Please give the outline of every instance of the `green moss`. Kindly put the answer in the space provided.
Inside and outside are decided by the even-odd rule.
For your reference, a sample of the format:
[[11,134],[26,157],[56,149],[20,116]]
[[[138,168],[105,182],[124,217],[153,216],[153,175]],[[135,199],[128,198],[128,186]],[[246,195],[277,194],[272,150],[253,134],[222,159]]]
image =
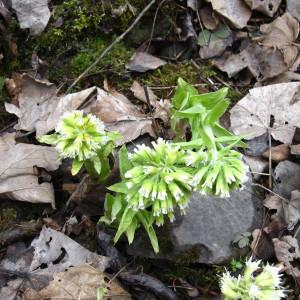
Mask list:
[[[101,38],[97,38],[92,40],[88,39],[85,43],[83,43],[78,52],[72,59],[70,63],[69,71],[72,76],[77,76],[81,73],[96,60],[98,56],[102,53],[109,44],[107,40]],[[118,43],[109,53],[109,54],[102,59],[98,66],[97,65],[90,73],[98,72],[102,70],[109,71],[107,70],[111,69],[115,72],[122,72],[126,69],[124,67],[126,63],[130,58],[133,52],[129,49],[122,43]]]

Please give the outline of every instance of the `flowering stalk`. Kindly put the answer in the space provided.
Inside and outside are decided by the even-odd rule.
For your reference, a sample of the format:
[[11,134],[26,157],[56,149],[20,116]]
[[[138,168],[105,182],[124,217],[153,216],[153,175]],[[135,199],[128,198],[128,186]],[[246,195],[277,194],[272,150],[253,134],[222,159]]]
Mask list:
[[[246,263],[245,269],[243,275],[239,275],[238,278],[231,276],[229,272],[226,271],[222,276],[220,282],[221,290],[226,300],[233,300],[237,299],[250,300],[279,300],[285,297],[286,291],[282,285],[282,279],[279,273],[280,269],[274,266],[268,264],[260,267],[262,261],[254,261],[251,257]],[[257,271],[259,275],[254,275]]]
[[55,129],[55,134],[45,135],[38,137],[39,142],[54,145],[59,153],[61,158],[69,158],[73,159],[72,168],[72,175],[76,175],[84,165],[91,176],[96,177],[100,180],[104,179],[108,174],[110,170],[109,159],[108,159],[114,148],[114,142],[119,136],[118,134],[106,132],[104,128],[104,124],[97,118],[90,114],[84,115],[83,111],[72,111],[64,114],[61,118],[56,128]]

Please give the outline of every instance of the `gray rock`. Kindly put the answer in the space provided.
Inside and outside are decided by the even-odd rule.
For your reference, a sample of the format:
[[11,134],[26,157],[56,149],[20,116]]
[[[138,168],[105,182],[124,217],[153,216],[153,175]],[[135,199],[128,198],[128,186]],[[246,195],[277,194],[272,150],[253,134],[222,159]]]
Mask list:
[[169,223],[162,227],[158,228],[157,233],[159,239],[160,251],[158,255],[154,255],[147,239],[143,234],[137,236],[135,241],[127,250],[129,254],[146,257],[159,258],[185,263],[192,263],[194,262],[212,264],[220,264],[228,262],[233,257],[240,255],[240,250],[232,246],[232,242],[235,236],[239,233],[248,232],[261,226],[263,209],[262,204],[262,199],[250,184],[246,184],[248,185],[242,190],[231,193],[231,197],[227,199],[216,197],[203,196],[198,193],[193,193],[186,215],[177,217],[174,223]]

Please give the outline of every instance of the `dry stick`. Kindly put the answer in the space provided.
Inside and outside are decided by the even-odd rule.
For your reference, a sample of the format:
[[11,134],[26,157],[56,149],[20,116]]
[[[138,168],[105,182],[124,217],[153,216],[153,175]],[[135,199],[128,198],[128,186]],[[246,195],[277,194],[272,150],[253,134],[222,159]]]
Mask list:
[[276,193],[271,190],[260,184],[254,183],[251,184],[251,185],[260,187],[261,188],[276,196],[277,196],[286,203],[289,203],[289,200]]
[[269,152],[269,189],[272,189],[272,151],[271,136],[269,128],[268,130],[268,136]]
[[93,63],[82,73],[78,76],[76,80],[72,83],[70,87],[68,88],[67,93],[87,74],[93,67],[97,65],[104,56],[118,43],[132,30],[142,17],[150,8],[155,2],[157,0],[152,0],[141,12],[131,25],[119,36],[109,45]]

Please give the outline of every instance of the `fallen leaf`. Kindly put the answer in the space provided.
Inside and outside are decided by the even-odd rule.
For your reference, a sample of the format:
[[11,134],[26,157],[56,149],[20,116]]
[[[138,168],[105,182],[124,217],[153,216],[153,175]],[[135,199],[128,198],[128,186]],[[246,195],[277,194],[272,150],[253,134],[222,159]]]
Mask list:
[[[275,146],[271,148],[271,157],[272,161],[277,162],[279,162],[288,159],[290,152],[289,144],[280,144],[282,145]],[[270,154],[270,150],[268,149],[261,155],[265,158],[269,159]]]
[[264,260],[267,260],[271,258],[274,254],[274,247],[271,239],[268,235],[267,233],[260,229],[255,229],[252,233],[252,237],[253,239],[251,244],[250,247],[255,255],[260,258]]
[[103,121],[105,124],[107,129],[111,131],[119,131],[122,136],[123,137],[116,142],[118,146],[136,139],[139,136],[147,133],[154,137],[156,136],[152,127],[152,119],[149,118],[140,111],[137,106],[132,104],[124,95],[112,90],[107,92],[97,87],[97,95],[96,99],[86,106],[84,110],[93,114]]
[[59,167],[60,163],[57,151],[52,147],[40,146],[31,144],[15,143],[14,134],[5,134],[4,136],[0,136],[0,154],[2,161],[0,168],[0,195],[3,197],[8,197],[17,200],[35,203],[50,203],[54,208],[55,206],[54,189],[51,183],[47,182],[39,183],[39,179],[33,167],[45,168],[48,171],[54,171]]
[[131,71],[140,72],[142,73],[150,70],[154,70],[166,64],[167,63],[163,60],[145,52],[136,52],[126,65],[126,69],[130,70]]
[[291,263],[294,260],[300,258],[300,252],[298,242],[295,238],[289,235],[288,236],[284,236],[280,239],[275,238],[273,240],[275,251],[276,257],[280,263],[281,262],[287,264]]
[[220,21],[217,15],[215,14],[210,5],[207,5],[205,6],[199,10],[200,17],[202,22],[203,22],[204,27],[209,30],[215,30],[219,24],[220,22]]
[[[156,118],[160,119],[166,124],[169,122],[170,118],[170,102],[171,101],[162,99],[158,101],[157,98],[158,98],[153,92],[150,88],[147,88],[149,97],[150,104],[153,108],[154,112],[152,112],[153,117]],[[147,104],[147,99],[146,97],[144,88],[136,81],[134,81],[131,87],[131,90],[136,98]]]
[[18,106],[9,103],[5,103],[5,107],[7,111],[16,115],[19,117],[18,123],[15,127],[16,130],[36,131],[37,136],[47,133],[55,128],[60,118],[65,112],[77,109],[96,91],[96,87],[92,87],[88,89],[75,93],[62,96],[56,96],[57,90],[54,84],[48,82],[37,80],[25,74],[22,77],[22,86],[21,91],[18,97]]
[[297,0],[288,0],[286,4],[287,4],[287,11],[294,17],[299,21],[300,21],[300,2]]
[[300,144],[296,144],[298,145],[292,145],[290,146],[290,150],[292,155],[300,155]]
[[213,60],[213,64],[222,71],[227,73],[230,78],[234,76],[243,70],[248,69],[251,74],[259,81],[264,81],[270,78],[275,77],[285,72],[289,69],[289,66],[285,64],[282,53],[278,50],[274,50],[270,48],[266,48],[261,46],[256,43],[250,43],[244,50],[237,54],[228,53],[222,56],[221,58]]
[[284,83],[255,88],[251,89],[248,94],[235,105],[231,110],[231,128],[234,133],[240,135],[245,135],[246,140],[257,137],[269,131],[273,138],[284,143],[291,143],[297,126],[300,127],[300,105],[299,100],[297,97],[300,86],[300,82],[292,82],[290,83]]
[[271,17],[276,13],[280,5],[282,0],[244,0],[247,5],[252,9],[250,10],[255,10],[263,13]]
[[295,60],[298,54],[298,47],[293,44],[297,38],[299,34],[299,22],[288,13],[276,18],[271,24],[264,24],[260,26],[260,31],[264,34],[261,36],[256,38],[256,40],[265,47],[274,49],[278,49],[282,52],[285,64],[291,66]]
[[[145,92],[145,90],[138,81],[135,80],[132,85],[130,89],[133,93],[135,97],[143,102],[143,103],[148,104],[147,102],[147,98]],[[158,97],[156,96],[152,90],[152,89],[147,87],[147,88],[150,104],[153,108],[154,106],[155,108],[156,104]]]
[[113,299],[115,297],[121,300],[132,299],[130,295],[121,287],[117,280],[110,282],[110,278],[105,274],[94,268],[88,265],[81,265],[83,266],[71,267],[63,272],[55,273],[52,280],[47,287],[39,291],[32,289],[27,289],[24,293],[22,299],[26,300],[41,299],[52,299],[56,298],[63,299],[97,299],[97,292],[99,288],[105,288],[105,297]]
[[232,33],[231,31],[226,25],[220,24],[216,30],[212,31],[205,29],[201,31],[198,37],[198,43],[201,47],[199,51],[200,56],[202,59],[206,59],[214,57],[219,56],[225,51],[228,46],[231,46],[232,42],[233,42]]
[[247,23],[251,16],[251,11],[245,3],[241,0],[226,0],[228,1],[220,0],[211,0],[211,3],[214,10],[220,14],[225,17],[237,28],[244,28],[247,24]]
[[38,35],[44,30],[48,23],[50,16],[50,11],[48,7],[48,0],[12,0],[12,7],[16,13],[21,29],[29,28],[32,35]]
[[[53,274],[57,272],[62,272],[66,269],[72,266],[76,267],[86,263],[92,265],[102,271],[104,271],[108,266],[109,262],[108,258],[89,251],[67,236],[60,232],[44,226],[39,237],[34,240],[31,245],[34,249],[34,255],[29,270],[32,271],[42,271],[48,274]],[[46,265],[46,268],[42,267]]]

